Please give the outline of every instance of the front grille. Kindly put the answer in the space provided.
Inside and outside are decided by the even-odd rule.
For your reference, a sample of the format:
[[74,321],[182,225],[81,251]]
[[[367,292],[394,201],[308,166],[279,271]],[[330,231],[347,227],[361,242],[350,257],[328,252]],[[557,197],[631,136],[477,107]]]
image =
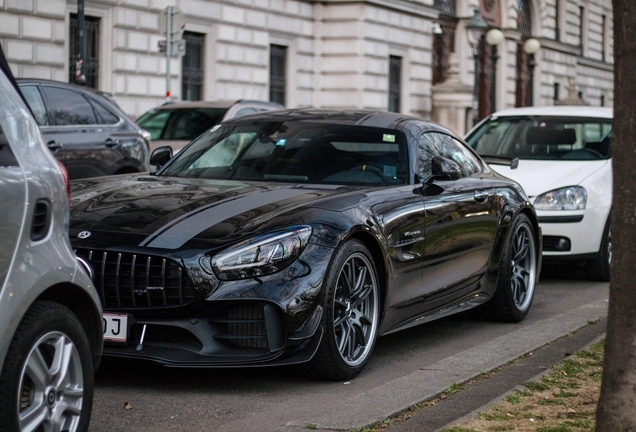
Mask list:
[[263,306],[259,304],[244,304],[229,309],[222,315],[210,320],[212,322],[226,325],[226,333],[215,335],[216,339],[223,339],[234,345],[239,347],[263,349],[269,349],[268,345],[264,313]]
[[194,297],[194,287],[186,272],[176,261],[161,257],[139,254],[77,249],[76,254],[89,262],[93,269],[94,275],[94,283],[100,296],[103,308],[109,310],[131,308],[158,308],[184,305],[192,301]]

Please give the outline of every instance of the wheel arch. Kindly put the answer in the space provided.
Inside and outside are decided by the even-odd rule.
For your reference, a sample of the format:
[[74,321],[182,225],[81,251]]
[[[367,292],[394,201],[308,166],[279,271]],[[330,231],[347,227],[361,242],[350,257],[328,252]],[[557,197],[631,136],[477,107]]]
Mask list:
[[380,292],[380,320],[382,319],[387,291],[387,283],[388,285],[386,264],[381,246],[375,236],[367,230],[356,230],[349,235],[344,241],[351,239],[355,239],[363,243],[367,248],[371,254],[377,273]]
[[98,309],[94,304],[92,299],[82,288],[70,283],[62,283],[50,287],[39,296],[36,301],[51,301],[62,305],[70,309],[79,320],[88,339],[91,349],[95,356],[94,361],[95,370],[97,368],[102,352],[103,341],[102,322],[102,317]]

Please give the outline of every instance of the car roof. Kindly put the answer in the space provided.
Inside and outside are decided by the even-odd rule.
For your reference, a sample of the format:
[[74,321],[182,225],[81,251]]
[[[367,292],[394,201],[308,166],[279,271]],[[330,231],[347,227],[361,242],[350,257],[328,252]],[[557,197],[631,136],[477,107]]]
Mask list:
[[280,109],[284,109],[284,106],[276,103],[256,100],[221,100],[217,101],[185,101],[167,102],[153,109],[162,110],[168,110],[188,108],[216,108],[227,109],[238,104],[242,104],[261,105]]
[[548,116],[571,117],[585,117],[608,118],[613,118],[613,109],[610,107],[588,106],[570,106],[565,105],[561,106],[549,106],[513,108],[503,110],[493,113],[490,117],[517,116]]
[[18,84],[26,84],[30,83],[35,84],[45,84],[68,88],[81,92],[88,93],[108,102],[116,107],[119,111],[123,111],[111,93],[76,84],[59,81],[35,78],[18,78],[17,80]]
[[274,111],[262,112],[231,119],[223,123],[229,123],[251,121],[277,121],[281,122],[292,121],[309,121],[319,123],[364,126],[399,130],[403,127],[410,130],[420,130],[444,132],[458,138],[456,134],[444,127],[432,122],[416,117],[398,113],[376,110],[338,110],[307,108],[299,108]]

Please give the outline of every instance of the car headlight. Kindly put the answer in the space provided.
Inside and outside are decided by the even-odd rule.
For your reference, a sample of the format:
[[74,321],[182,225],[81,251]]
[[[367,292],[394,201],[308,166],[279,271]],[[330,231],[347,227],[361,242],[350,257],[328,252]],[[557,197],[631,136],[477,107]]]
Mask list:
[[587,192],[583,187],[577,186],[572,186],[551,191],[538,196],[533,204],[537,210],[580,210],[585,209],[587,200]]
[[295,226],[284,230],[280,230],[256,236],[248,240],[235,245],[211,258],[211,265],[214,272],[220,280],[234,280],[261,276],[273,273],[283,269],[292,263],[300,254],[307,244],[312,233],[312,228],[308,226]]

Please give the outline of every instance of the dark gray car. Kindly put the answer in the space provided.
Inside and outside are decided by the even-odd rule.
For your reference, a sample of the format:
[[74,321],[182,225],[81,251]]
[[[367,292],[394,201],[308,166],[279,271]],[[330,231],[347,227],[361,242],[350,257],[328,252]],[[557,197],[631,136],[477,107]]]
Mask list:
[[54,156],[64,164],[71,179],[148,171],[148,160],[150,135],[123,113],[113,100],[91,89],[72,84],[38,79],[19,79],[18,83],[32,111],[39,126],[45,143]]
[[0,47],[0,213],[2,220],[0,228],[0,362],[0,429],[11,431],[84,431],[88,429],[93,399],[93,375],[101,357],[103,335],[101,306],[92,282],[71,248],[68,235],[69,217],[69,183],[63,166],[55,160],[44,144],[37,125],[18,91]]

